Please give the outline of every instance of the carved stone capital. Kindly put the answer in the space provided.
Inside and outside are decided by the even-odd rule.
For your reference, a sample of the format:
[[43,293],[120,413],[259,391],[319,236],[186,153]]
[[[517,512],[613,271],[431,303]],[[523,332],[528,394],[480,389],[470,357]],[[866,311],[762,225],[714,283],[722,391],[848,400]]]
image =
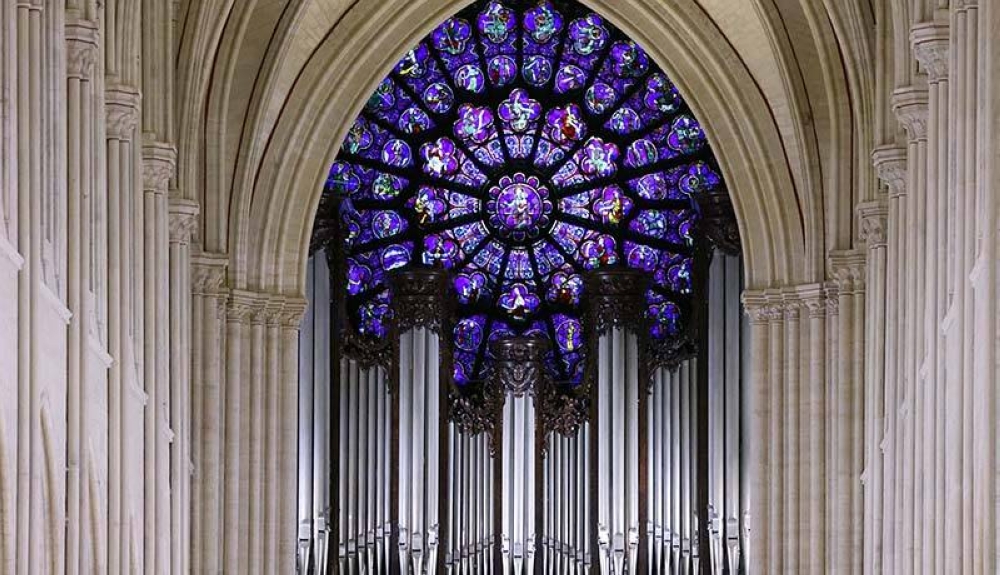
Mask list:
[[784,313],[781,299],[767,292],[748,292],[743,293],[743,301],[745,312],[754,324],[765,324],[783,319]]
[[412,329],[423,328],[442,336],[442,330],[447,326],[450,315],[451,281],[446,271],[434,268],[414,268],[393,271],[390,276],[393,310],[398,332],[403,333]]
[[906,150],[897,146],[884,146],[875,149],[873,156],[873,163],[879,179],[886,184],[892,197],[906,194],[907,166]]
[[861,203],[856,207],[860,225],[860,237],[867,245],[869,249],[884,247],[887,242],[887,224],[888,208],[884,199],[880,199]]
[[161,142],[146,142],[143,146],[143,181],[144,189],[158,193],[163,193],[167,191],[170,179],[174,176],[176,165],[176,148],[172,145]]
[[926,87],[909,86],[897,90],[893,93],[892,102],[892,107],[897,119],[906,131],[911,141],[926,139],[927,135],[928,105],[928,95]]
[[67,77],[86,81],[92,78],[98,55],[98,28],[96,23],[88,20],[76,20],[66,23],[65,31],[67,47]]
[[591,337],[597,338],[614,328],[627,328],[642,334],[645,321],[643,295],[648,287],[648,278],[640,271],[624,268],[606,268],[590,272],[585,279],[585,290],[592,331]]
[[918,23],[911,29],[910,38],[914,56],[926,72],[931,82],[936,82],[947,78],[949,70],[949,26],[947,22],[935,22]]
[[729,195],[724,189],[714,193],[708,193],[697,196],[697,200],[701,211],[702,219],[700,225],[702,231],[715,248],[726,254],[735,256],[741,252],[741,240],[737,221]]
[[867,259],[866,252],[859,250],[847,250],[845,251],[832,252],[829,258],[829,265],[837,287],[840,293],[846,294],[859,292],[864,290],[866,281]]
[[256,294],[237,290],[233,290],[230,294],[227,304],[226,313],[227,321],[234,323],[247,323],[256,310],[260,307],[260,303]]
[[496,340],[490,344],[495,358],[488,381],[490,385],[496,386],[520,398],[526,394],[533,394],[546,378],[544,358],[549,346],[547,341],[539,338],[523,337],[509,337]]
[[296,297],[297,298],[285,298],[280,307],[276,312],[276,319],[278,324],[287,329],[299,329],[306,311],[308,307],[308,303],[305,299]]
[[193,293],[197,295],[210,296],[219,294],[226,278],[226,272],[228,264],[228,257],[221,254],[211,254],[203,253],[192,256],[192,283]]
[[169,204],[169,238],[171,243],[188,244],[197,228],[199,209],[197,202],[180,198],[171,198]]
[[107,138],[121,140],[132,140],[138,120],[141,97],[139,91],[135,88],[123,85],[112,85],[107,87],[105,95],[106,120]]

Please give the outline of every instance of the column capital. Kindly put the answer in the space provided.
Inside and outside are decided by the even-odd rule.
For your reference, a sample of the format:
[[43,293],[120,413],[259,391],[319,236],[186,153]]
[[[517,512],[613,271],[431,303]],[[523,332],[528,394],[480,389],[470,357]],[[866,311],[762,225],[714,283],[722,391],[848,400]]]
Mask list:
[[884,247],[887,242],[888,207],[885,198],[859,203],[856,209],[860,225],[860,237],[867,245],[869,249]]
[[131,140],[138,121],[141,96],[137,88],[130,86],[117,84],[107,86],[105,93],[106,123],[108,139]]
[[188,244],[197,228],[199,211],[198,203],[192,200],[171,197],[169,203],[169,238],[171,243]]
[[74,78],[86,81],[91,79],[98,55],[98,28],[97,23],[89,20],[75,19],[66,23],[65,32],[67,47],[67,74],[69,78]]
[[865,290],[867,255],[863,250],[845,250],[831,252],[828,263],[839,293],[844,294],[856,293]]
[[643,295],[648,287],[648,278],[640,271],[627,268],[605,268],[592,271],[585,277],[585,292],[587,300],[587,309],[593,330],[592,337],[596,338],[614,328],[628,328],[640,333],[645,320],[644,315]]
[[228,322],[241,323],[247,323],[256,310],[263,305],[257,293],[242,290],[230,290],[226,312]]
[[401,333],[418,328],[424,328],[441,336],[443,331],[449,323],[451,312],[452,283],[446,270],[435,268],[412,268],[393,271],[390,275],[390,287],[392,291],[392,303],[396,328]]
[[896,90],[892,97],[892,108],[897,119],[906,131],[911,142],[927,138],[928,104],[928,89],[923,86],[908,86]]
[[526,394],[534,394],[546,377],[544,358],[549,346],[547,340],[531,337],[505,337],[490,343],[495,358],[490,377],[491,384],[516,397],[522,397]]
[[888,186],[890,192],[890,196],[894,197],[905,194],[907,177],[907,156],[905,148],[893,145],[877,147],[873,153],[873,163],[880,180]]
[[225,280],[229,259],[225,254],[199,253],[191,257],[192,265],[192,282],[193,294],[205,296],[220,296]]
[[766,324],[783,319],[784,315],[783,303],[780,297],[780,293],[773,290],[765,290],[761,291],[745,291],[742,298],[745,311],[750,318],[752,323],[757,324]]
[[170,179],[175,175],[177,149],[171,144],[153,141],[145,141],[142,148],[143,160],[143,189],[157,193],[166,193]]
[[278,323],[283,327],[287,329],[298,329],[308,307],[308,303],[306,299],[299,297],[291,297],[285,296],[277,314]]
[[931,82],[937,82],[948,77],[949,67],[949,22],[930,21],[914,25],[911,29],[910,40],[914,55],[916,59],[927,74]]

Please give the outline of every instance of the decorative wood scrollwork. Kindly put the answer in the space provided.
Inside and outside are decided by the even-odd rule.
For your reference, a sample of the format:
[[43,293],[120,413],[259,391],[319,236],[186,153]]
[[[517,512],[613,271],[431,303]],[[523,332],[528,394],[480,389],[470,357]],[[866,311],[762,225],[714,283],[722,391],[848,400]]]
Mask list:
[[356,334],[351,329],[345,329],[341,336],[343,356],[350,360],[356,361],[362,369],[370,369],[374,367],[381,367],[389,371],[392,364],[393,351],[392,347],[388,341],[365,338]]
[[615,328],[627,328],[639,333],[645,333],[645,323],[643,295],[648,285],[648,278],[640,271],[628,268],[605,268],[590,272],[585,279],[587,303],[587,313],[590,329],[588,336],[592,342]]
[[433,268],[413,268],[394,271],[390,277],[395,322],[398,334],[417,328],[424,328],[442,337],[446,335],[445,327],[451,323],[452,308],[450,295],[451,281],[448,274],[444,270]]
[[548,343],[545,339],[525,337],[512,337],[497,340],[491,344],[496,360],[488,384],[512,394],[516,397],[522,397],[526,394],[533,395],[547,377],[543,359],[548,348]]
[[728,192],[724,190],[712,193],[706,193],[698,196],[698,202],[701,212],[700,230],[707,240],[717,249],[725,254],[734,256],[739,255],[742,249],[738,225]]

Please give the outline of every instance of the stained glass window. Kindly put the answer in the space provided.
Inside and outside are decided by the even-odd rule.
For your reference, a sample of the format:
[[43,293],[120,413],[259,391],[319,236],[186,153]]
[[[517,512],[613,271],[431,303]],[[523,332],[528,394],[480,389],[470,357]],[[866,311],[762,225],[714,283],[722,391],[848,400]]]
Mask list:
[[581,320],[581,302],[585,299],[583,275],[594,268],[619,265],[644,270],[651,276],[647,313],[653,339],[672,338],[683,328],[692,291],[693,247],[698,214],[694,197],[724,184],[702,129],[673,84],[641,48],[603,18],[570,0],[481,0],[445,22],[407,54],[377,88],[347,136],[329,175],[328,192],[340,196],[346,247],[347,307],[352,328],[371,338],[386,338],[391,307],[386,272],[403,266],[433,266],[451,270],[461,309],[454,331],[456,384],[482,380],[490,363],[489,341],[509,334],[536,335],[553,341],[547,367],[558,382],[579,383],[583,376],[586,329]]

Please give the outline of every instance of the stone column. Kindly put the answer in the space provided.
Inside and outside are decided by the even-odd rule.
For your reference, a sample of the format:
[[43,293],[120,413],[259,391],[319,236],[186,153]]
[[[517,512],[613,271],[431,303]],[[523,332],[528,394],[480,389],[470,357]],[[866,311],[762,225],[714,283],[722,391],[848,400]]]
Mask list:
[[[170,484],[171,500],[170,519],[172,572],[178,575],[190,572],[190,557],[191,469],[193,465],[191,425],[192,308],[191,256],[190,243],[197,224],[198,207],[195,202],[172,198],[170,204],[169,262],[170,344],[170,394],[169,425],[173,432],[173,442],[170,448]],[[159,183],[147,181],[147,187]]]
[[901,447],[899,440],[899,415],[902,392],[898,351],[903,332],[900,327],[903,281],[901,274],[904,259],[900,247],[903,208],[902,199],[905,195],[907,183],[907,166],[905,149],[899,147],[888,146],[877,149],[873,156],[874,165],[880,179],[888,188],[885,287],[885,342],[883,347],[884,389],[884,423],[880,447],[883,453],[882,532],[879,538],[882,544],[881,567],[888,573],[895,572],[897,561],[896,533],[901,527],[899,476],[898,476]]
[[836,357],[836,383],[831,396],[830,412],[831,420],[831,476],[834,500],[830,509],[834,522],[830,537],[831,569],[838,573],[861,573],[863,557],[863,499],[861,488],[864,437],[863,368],[865,273],[866,253],[858,251],[832,252],[829,264],[835,279],[838,314],[836,320]]
[[[133,187],[134,159],[131,155],[139,108],[139,94],[134,88],[118,85],[107,87],[105,96],[107,147],[107,195],[105,200],[107,223],[107,274],[108,354],[114,358],[109,375],[109,436],[111,460],[109,464],[110,570],[117,573],[129,564],[130,552],[124,530],[128,520],[124,499],[129,490],[126,468],[129,455],[124,448],[127,441],[125,423],[129,404],[125,391],[131,377],[142,377],[150,408],[145,410],[145,447],[144,464],[147,475],[144,485],[132,485],[132,489],[153,489],[156,457],[155,452],[154,385],[157,379],[153,352],[157,342],[156,334],[148,329],[155,324],[147,306],[143,315],[147,332],[141,335],[145,345],[143,350],[127,350],[129,326],[131,322],[131,281],[153,290],[156,267],[153,262],[146,262],[141,280],[132,260],[133,251],[148,242],[149,251],[155,250],[155,242],[148,236],[134,243],[131,230],[134,221],[143,210],[131,210],[137,190]],[[144,499],[144,561],[154,558],[155,516],[155,495],[149,490]],[[141,376],[127,371],[133,353],[141,357],[145,370]]]
[[67,482],[66,571],[71,575],[81,572],[81,547],[84,529],[83,523],[85,495],[82,486],[86,463],[83,456],[83,440],[86,420],[82,395],[88,371],[90,316],[88,309],[91,270],[89,204],[92,193],[91,167],[95,161],[95,151],[92,146],[94,125],[92,97],[94,69],[97,57],[97,23],[75,18],[66,25],[67,69],[67,135],[67,306],[72,314],[68,332],[67,417],[68,463]]
[[194,296],[192,320],[192,375],[191,379],[192,407],[191,445],[194,464],[194,476],[192,498],[191,571],[197,573],[218,573],[222,571],[221,548],[223,530],[222,511],[223,404],[222,399],[225,338],[225,318],[227,295],[223,290],[228,258],[221,254],[200,253],[192,258],[192,285]]
[[[272,456],[283,462],[294,462],[297,458],[297,432],[298,386],[299,330],[307,303],[299,297],[286,296],[280,312],[278,334],[280,338],[278,349],[278,380],[274,383],[279,400],[277,404],[279,433],[275,440],[276,453]],[[275,564],[277,573],[294,573],[297,536],[294,527],[296,520],[296,500],[290,495],[295,492],[297,481],[295,463],[280,467],[277,479],[281,501],[276,511],[277,524],[285,527],[279,530]]]
[[900,250],[902,306],[898,318],[904,337],[898,342],[897,351],[902,351],[902,356],[897,364],[902,390],[899,407],[903,424],[901,439],[901,467],[898,486],[903,490],[897,507],[902,515],[902,524],[895,535],[900,543],[895,550],[900,562],[896,567],[904,572],[913,572],[920,527],[917,523],[916,505],[922,495],[923,475],[915,473],[922,456],[922,442],[916,441],[917,431],[923,429],[923,397],[919,379],[919,360],[923,350],[923,339],[919,331],[923,326],[923,283],[918,281],[924,274],[924,243],[926,228],[926,196],[927,120],[928,96],[926,87],[912,86],[899,89],[893,94],[893,110],[908,136],[907,159],[908,170],[907,193],[903,197],[905,220],[901,217]]
[[[887,283],[887,261],[886,256],[888,207],[886,198],[881,196],[877,199],[858,205],[861,235],[867,246],[867,307],[864,396],[865,414],[865,456],[862,477],[864,493],[864,527],[863,573],[882,573],[884,491],[884,461],[883,452],[885,437],[886,329]],[[891,180],[892,176],[880,172],[880,176]]]
[[223,439],[225,447],[223,483],[223,532],[222,567],[223,571],[247,572],[240,567],[247,565],[247,537],[248,515],[246,507],[246,493],[244,486],[247,482],[245,471],[249,440],[242,423],[246,418],[248,423],[249,407],[247,399],[249,392],[249,379],[245,364],[249,364],[250,318],[255,308],[259,305],[255,294],[232,289],[228,303],[227,312],[224,391],[222,400],[224,408],[223,418],[224,426]]

